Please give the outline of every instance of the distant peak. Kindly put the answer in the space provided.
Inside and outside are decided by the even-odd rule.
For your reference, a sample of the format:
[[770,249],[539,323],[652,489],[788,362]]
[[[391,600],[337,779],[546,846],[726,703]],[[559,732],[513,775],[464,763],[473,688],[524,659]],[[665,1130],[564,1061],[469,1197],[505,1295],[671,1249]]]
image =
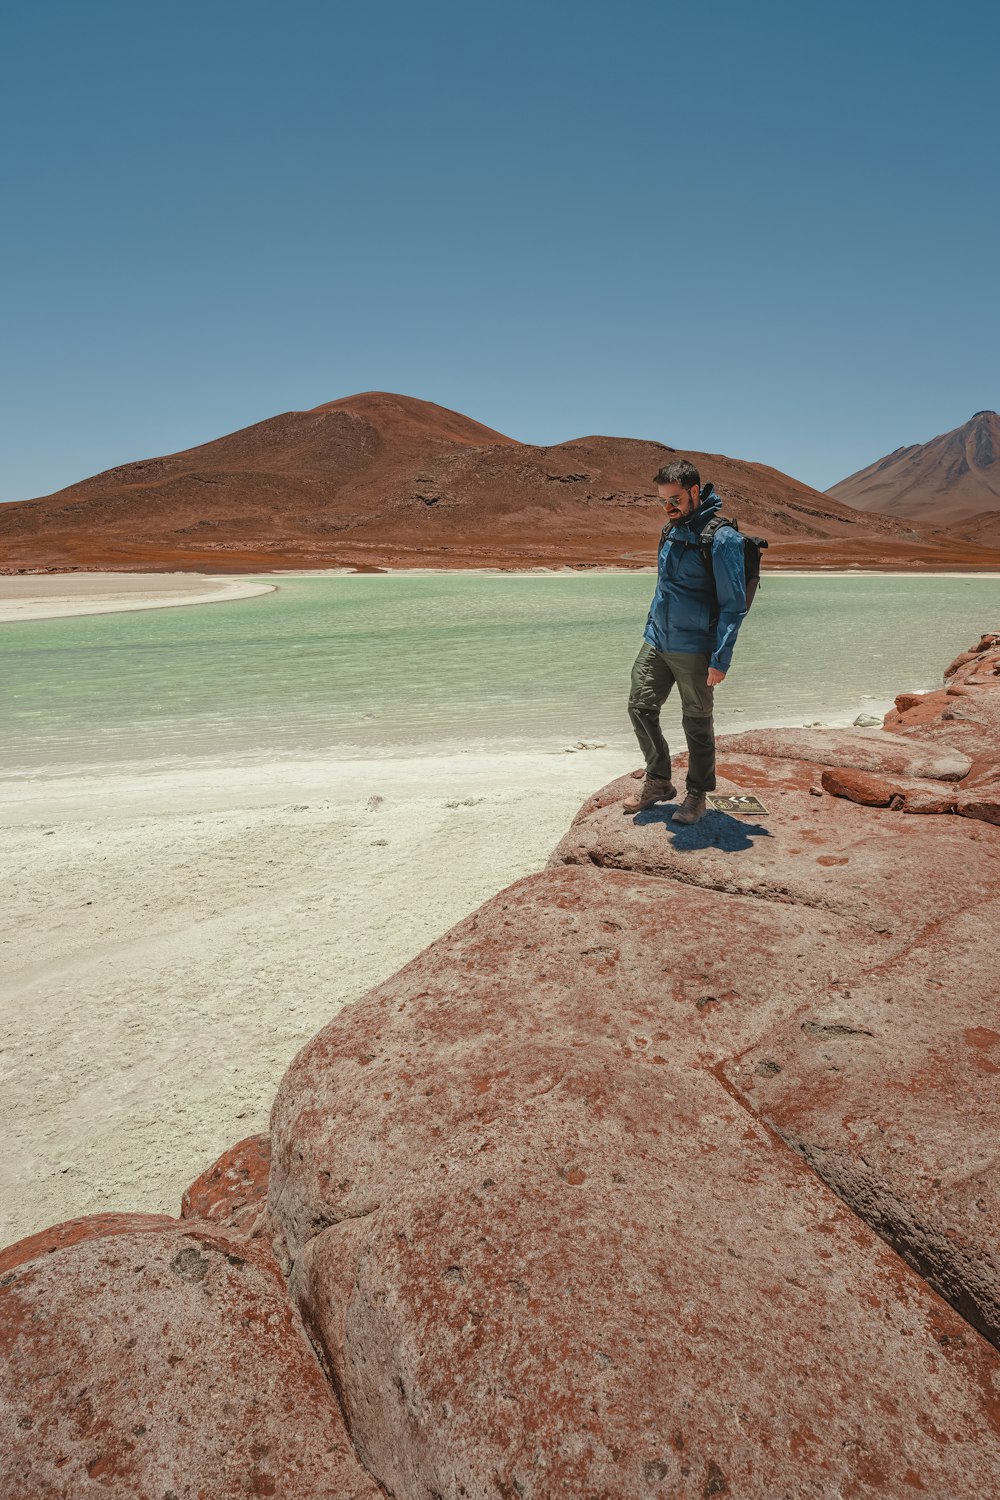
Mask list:
[[1000,421],[1000,415],[995,411],[988,409],[984,409],[974,413],[970,420],[974,422],[981,418],[992,418]]
[[420,398],[387,391],[367,391],[338,399],[310,409],[312,415],[345,412],[369,422],[384,434],[398,437],[405,432],[415,435],[420,434],[446,441],[473,444],[510,443],[514,440],[454,410]]

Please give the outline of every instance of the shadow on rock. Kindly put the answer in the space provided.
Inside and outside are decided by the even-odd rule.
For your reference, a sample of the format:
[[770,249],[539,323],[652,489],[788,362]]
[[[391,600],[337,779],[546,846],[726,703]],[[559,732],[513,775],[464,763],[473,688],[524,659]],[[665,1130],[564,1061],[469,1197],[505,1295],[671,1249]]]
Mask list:
[[739,852],[753,847],[755,837],[774,837],[764,825],[747,823],[730,815],[716,811],[707,812],[699,822],[693,825],[673,824],[674,808],[658,806],[636,815],[632,821],[638,826],[661,823],[671,832],[671,845],[680,851],[715,848],[730,852]]

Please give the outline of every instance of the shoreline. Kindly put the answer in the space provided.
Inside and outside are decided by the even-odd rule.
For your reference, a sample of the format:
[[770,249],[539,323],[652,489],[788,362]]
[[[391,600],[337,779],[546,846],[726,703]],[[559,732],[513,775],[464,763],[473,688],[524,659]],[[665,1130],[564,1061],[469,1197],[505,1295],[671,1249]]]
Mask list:
[[[0,575],[0,624],[238,601],[279,591],[281,578],[402,578],[469,576],[494,578],[537,579],[626,576],[656,578],[656,566],[636,568],[538,568],[526,570],[491,568],[402,568],[371,572],[346,568],[285,570],[256,574],[70,572],[62,574],[36,574]],[[862,569],[788,569],[765,570],[765,583],[777,578],[923,578],[943,580],[1000,579],[1000,571],[946,571]]]
[[244,576],[176,573],[135,574],[99,572],[32,575],[0,575],[0,623],[61,618],[203,604],[225,603],[275,592],[278,585]]
[[[536,568],[524,570],[493,568],[415,568],[381,569],[375,572],[353,569],[319,569],[289,570],[261,575],[267,577],[381,577],[396,576],[417,577],[426,575],[441,576],[485,576],[533,579],[597,576],[657,576],[656,565],[629,568],[601,567]],[[762,578],[769,580],[780,577],[804,578],[829,577],[844,578],[859,577],[963,579],[967,578],[1000,579],[1000,570],[970,569],[955,571],[934,571],[922,569],[902,569],[826,568],[820,567],[812,569],[790,568],[770,568],[762,571]]]
[[[107,781],[135,792],[176,781],[177,789],[214,797],[227,785],[266,798],[271,788],[301,780],[396,778],[433,777],[441,767],[464,772],[476,768],[483,777],[500,779],[520,763],[546,762],[570,757],[600,759],[600,755],[638,755],[631,731],[603,731],[605,738],[571,743],[556,733],[466,742],[450,738],[416,742],[406,740],[374,746],[349,741],[321,747],[272,746],[262,751],[231,747],[158,756],[122,752],[115,758],[17,763],[0,759],[0,827],[32,821],[26,812],[33,798],[45,796],[53,804],[67,802],[62,793],[78,787],[81,800],[92,795],[87,789]],[[860,714],[881,718],[893,707],[894,695],[867,694],[847,708],[817,710],[828,717],[790,720],[787,715],[746,714],[740,709],[716,712],[716,735],[756,730],[815,727],[851,729]],[[900,690],[919,694],[929,690],[924,684]]]

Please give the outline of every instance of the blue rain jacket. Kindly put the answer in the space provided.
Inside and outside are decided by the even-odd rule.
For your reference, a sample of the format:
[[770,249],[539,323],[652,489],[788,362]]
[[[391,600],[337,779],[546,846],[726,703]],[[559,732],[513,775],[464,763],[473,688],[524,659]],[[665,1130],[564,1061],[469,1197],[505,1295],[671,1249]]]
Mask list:
[[746,601],[743,539],[731,526],[720,527],[712,541],[712,559],[716,591],[712,588],[698,543],[703,527],[721,510],[722,501],[709,483],[702,489],[700,507],[684,522],[673,525],[664,536],[658,555],[658,579],[643,637],[656,651],[699,653],[709,656],[710,666],[726,673],[729,669],[738,632],[746,613]]

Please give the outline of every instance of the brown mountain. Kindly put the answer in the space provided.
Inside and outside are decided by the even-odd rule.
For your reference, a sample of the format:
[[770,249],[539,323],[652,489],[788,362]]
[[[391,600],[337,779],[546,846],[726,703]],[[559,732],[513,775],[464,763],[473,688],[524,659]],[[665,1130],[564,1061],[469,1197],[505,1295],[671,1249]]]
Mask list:
[[992,411],[980,411],[962,426],[922,444],[901,448],[834,485],[827,494],[861,510],[873,510],[913,520],[919,524],[949,529],[1000,507],[1000,415]]
[[591,436],[548,447],[522,444],[451,410],[410,397],[372,391],[270,419],[183,453],[122,465],[49,496],[0,506],[0,564],[5,570],[78,568],[252,570],[288,567],[650,565],[663,518],[651,477],[674,452],[691,458],[723,494],[726,511],[772,542],[771,565],[988,566],[991,558],[979,547],[953,537],[923,534],[900,519],[859,512],[769,467],[719,455],[677,450],[653,441]]

